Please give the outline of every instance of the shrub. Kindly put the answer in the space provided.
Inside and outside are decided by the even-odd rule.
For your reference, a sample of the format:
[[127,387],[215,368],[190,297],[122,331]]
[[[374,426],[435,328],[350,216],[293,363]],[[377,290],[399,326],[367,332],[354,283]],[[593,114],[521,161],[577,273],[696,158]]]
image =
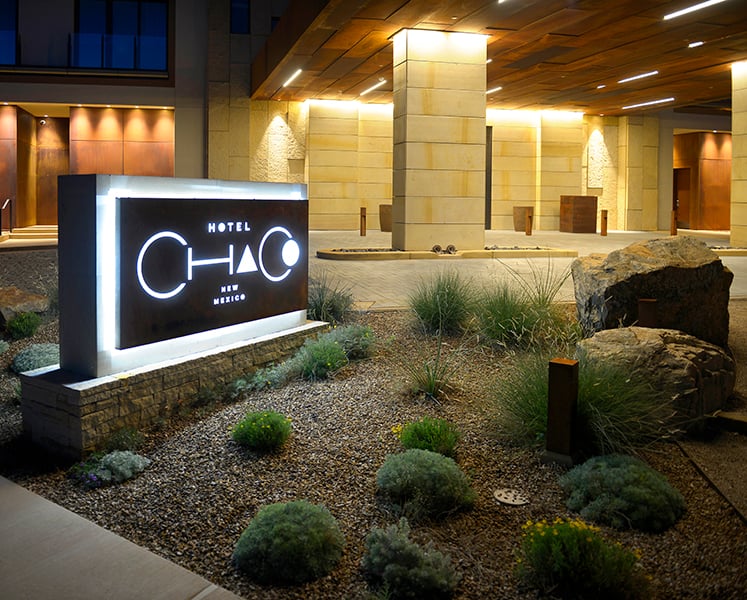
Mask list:
[[354,303],[351,290],[332,280],[324,270],[319,274],[309,278],[308,291],[308,305],[307,312],[309,319],[337,323],[341,322]]
[[33,312],[23,312],[17,314],[6,323],[6,330],[11,337],[16,340],[30,337],[34,335],[41,323],[41,317],[37,314]]
[[291,423],[290,419],[279,413],[273,411],[249,412],[232,430],[232,438],[239,444],[252,450],[264,452],[274,451],[280,448],[288,438],[291,432]]
[[20,373],[45,367],[59,363],[59,344],[43,343],[45,344],[34,344],[20,351],[14,358],[11,364],[11,368],[15,373]]
[[143,444],[144,438],[143,434],[133,428],[128,427],[124,427],[113,433],[108,439],[104,447],[107,452],[111,452],[117,450],[124,450],[135,451]]
[[452,597],[460,580],[451,563],[450,558],[435,550],[431,543],[423,548],[409,539],[409,526],[406,518],[401,518],[398,524],[383,529],[375,528],[366,538],[366,552],[363,557],[362,568],[368,580],[374,588],[381,589],[389,600],[426,598],[431,599],[444,599]]
[[574,468],[559,479],[561,486],[568,495],[567,505],[569,509],[580,513],[582,518],[621,529],[633,528],[650,532],[661,532],[672,526],[685,511],[685,502],[681,494],[669,484],[665,477],[638,459],[623,455],[610,455],[593,458]]
[[466,476],[452,459],[431,451],[418,449],[409,449],[405,453],[389,455],[378,471],[376,478],[378,490],[393,503],[400,506],[404,514],[412,518],[424,517],[439,518],[455,511],[472,508],[476,496],[468,481]]
[[460,331],[467,323],[471,313],[474,293],[469,282],[463,279],[456,270],[438,272],[429,279],[421,280],[416,289],[409,298],[408,303],[425,329],[430,332],[452,333]]
[[455,426],[444,419],[425,417],[418,421],[409,423],[403,427],[399,437],[404,447],[408,449],[419,449],[432,451],[453,458],[455,454],[455,448],[460,436],[459,432]]
[[297,584],[313,580],[328,574],[334,567],[342,555],[345,541],[336,521],[326,507],[301,500],[292,502],[272,504],[261,508],[241,535],[233,554],[233,561],[236,567],[260,583]]
[[9,347],[9,343],[4,340],[0,339],[0,354],[3,354]]
[[121,483],[133,477],[141,472],[151,463],[149,459],[129,451],[114,451],[106,454],[96,453],[87,460],[72,467],[69,472],[69,476],[75,481],[88,489],[101,487],[117,483]]
[[[630,453],[654,441],[670,435],[674,413],[647,382],[628,369],[613,363],[590,362],[582,358],[579,365],[579,382],[576,430],[574,434],[574,442],[578,451],[587,456],[614,453]],[[524,357],[499,380],[494,394],[497,423],[505,436],[519,443],[543,443],[547,425],[548,375],[548,356],[531,355]]]
[[647,597],[647,581],[637,565],[637,556],[616,543],[610,543],[598,534],[598,529],[579,520],[566,520],[556,519],[552,524],[542,521],[536,523],[528,522],[523,528],[520,555],[518,559],[517,574],[522,583],[552,597],[596,600],[602,598],[611,600],[641,598]]
[[357,324],[352,324],[339,327],[335,327],[329,331],[321,335],[318,339],[330,342],[337,343],[343,350],[349,360],[359,360],[370,356],[374,341],[374,334],[371,327]]
[[322,337],[315,340],[307,340],[291,361],[298,361],[298,370],[303,378],[310,380],[324,379],[347,364],[348,360],[344,350],[336,341]]

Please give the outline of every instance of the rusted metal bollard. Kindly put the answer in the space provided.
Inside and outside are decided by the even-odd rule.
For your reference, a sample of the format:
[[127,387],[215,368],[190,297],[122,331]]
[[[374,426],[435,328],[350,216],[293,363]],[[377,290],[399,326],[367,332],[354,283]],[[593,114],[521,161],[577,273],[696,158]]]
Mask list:
[[674,209],[671,213],[670,226],[670,235],[675,236],[678,234],[677,225],[677,213]]
[[533,208],[527,208],[525,216],[525,235],[530,236],[532,235],[533,217]]
[[642,298],[638,300],[638,318],[637,323],[638,327],[656,328],[659,326],[658,321],[657,299]]
[[360,211],[360,236],[366,236],[366,208],[361,206]]
[[575,450],[574,443],[576,424],[578,389],[578,378],[579,364],[577,360],[558,358],[549,361],[548,378],[548,400],[546,442],[546,448],[541,460],[546,463],[553,462],[569,466],[573,466]]
[[600,236],[607,236],[608,222],[608,210],[601,210],[600,223]]

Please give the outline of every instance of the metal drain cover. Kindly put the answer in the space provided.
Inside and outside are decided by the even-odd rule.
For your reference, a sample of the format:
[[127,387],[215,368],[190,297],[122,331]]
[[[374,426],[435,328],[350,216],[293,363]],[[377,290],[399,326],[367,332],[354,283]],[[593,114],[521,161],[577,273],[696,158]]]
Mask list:
[[501,503],[515,506],[524,505],[529,503],[529,499],[520,492],[516,490],[507,488],[500,488],[494,491],[494,498]]

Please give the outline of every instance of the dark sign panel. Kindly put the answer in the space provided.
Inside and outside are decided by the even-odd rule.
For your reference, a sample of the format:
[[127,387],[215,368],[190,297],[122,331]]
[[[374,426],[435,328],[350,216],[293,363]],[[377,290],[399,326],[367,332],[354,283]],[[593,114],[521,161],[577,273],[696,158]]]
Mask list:
[[119,234],[118,313],[117,349],[124,349],[303,309],[307,307],[308,223],[308,202],[293,200],[268,200],[119,198],[118,203]]

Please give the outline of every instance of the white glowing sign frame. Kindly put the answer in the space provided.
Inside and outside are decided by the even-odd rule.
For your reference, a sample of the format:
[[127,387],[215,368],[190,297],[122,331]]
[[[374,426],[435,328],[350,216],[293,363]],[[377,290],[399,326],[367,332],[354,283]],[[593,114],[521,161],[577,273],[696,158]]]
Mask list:
[[117,241],[117,198],[153,198],[279,200],[306,200],[306,186],[302,184],[221,181],[217,180],[149,177],[107,176],[97,175],[96,180],[96,313],[97,333],[94,377],[111,375],[213,349],[243,343],[249,340],[306,325],[306,310],[300,310],[127,349],[116,349],[115,344],[118,319],[116,299],[118,254]]

